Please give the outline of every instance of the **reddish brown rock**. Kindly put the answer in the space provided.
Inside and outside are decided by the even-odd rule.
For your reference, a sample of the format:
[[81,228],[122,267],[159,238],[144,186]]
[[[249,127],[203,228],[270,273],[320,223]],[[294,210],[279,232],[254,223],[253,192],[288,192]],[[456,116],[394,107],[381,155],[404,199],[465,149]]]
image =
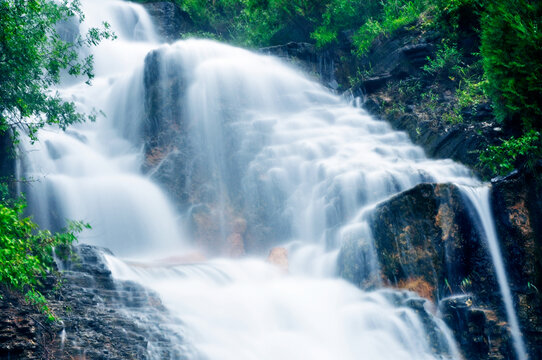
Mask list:
[[227,245],[229,254],[227,254],[231,257],[236,258],[243,256],[245,253],[243,238],[241,234],[237,233],[232,233],[226,240]]
[[434,287],[429,283],[422,278],[410,278],[401,280],[396,284],[397,288],[411,291],[415,292],[420,296],[430,300],[434,302],[435,301],[434,296]]
[[267,258],[267,261],[281,269],[284,273],[287,273],[289,268],[288,258],[288,254],[287,249],[281,247],[278,247],[271,249]]

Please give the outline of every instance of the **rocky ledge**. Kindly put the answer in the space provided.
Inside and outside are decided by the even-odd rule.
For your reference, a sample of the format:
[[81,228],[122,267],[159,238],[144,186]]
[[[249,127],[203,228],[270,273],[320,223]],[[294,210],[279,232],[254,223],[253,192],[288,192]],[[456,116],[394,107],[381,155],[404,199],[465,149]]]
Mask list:
[[166,311],[157,295],[132,282],[122,281],[114,281],[104,261],[103,253],[108,251],[85,245],[74,247],[75,253],[70,260],[62,262],[63,271],[59,282],[53,277],[48,278],[44,288],[51,289],[45,292],[50,308],[59,321],[52,323],[33,306],[29,305],[20,294],[11,292],[4,288],[0,290],[4,298],[0,304],[0,359],[95,359],[184,359],[186,352],[181,338],[164,329],[168,323]]
[[[504,359],[515,358],[502,299],[485,237],[480,229],[480,222],[470,203],[455,184],[421,184],[379,204],[372,215],[370,222],[380,263],[380,273],[377,278],[387,286],[410,290],[437,303],[446,322],[453,331],[467,359]],[[515,306],[531,359],[542,358],[542,297],[540,293],[542,274],[541,253],[542,225],[538,216],[542,211],[542,163],[533,169],[526,169],[493,181],[490,195],[497,231]],[[363,239],[356,239],[344,245],[341,251],[339,264],[341,275],[361,287],[369,287],[375,280],[369,276],[364,266],[367,249]]]

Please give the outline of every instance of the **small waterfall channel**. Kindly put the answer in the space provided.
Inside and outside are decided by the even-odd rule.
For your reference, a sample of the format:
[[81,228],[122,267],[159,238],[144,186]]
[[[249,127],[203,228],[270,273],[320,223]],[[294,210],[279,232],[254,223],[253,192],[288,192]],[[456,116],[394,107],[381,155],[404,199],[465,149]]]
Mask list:
[[475,208],[479,216],[489,247],[495,271],[501,292],[509,324],[511,328],[511,332],[517,357],[521,360],[527,359],[527,354],[520,329],[518,320],[515,311],[511,291],[507,279],[506,272],[503,261],[491,209],[489,198],[489,187],[472,188],[464,187],[463,192],[469,199]]
[[[58,227],[66,218],[90,222],[94,230],[81,235],[80,241],[109,248],[116,256],[104,255],[115,279],[136,281],[157,292],[173,319],[163,331],[182,333],[189,345],[191,359],[423,359],[457,359],[461,358],[448,329],[438,318],[411,305],[422,300],[413,294],[387,289],[364,291],[336,277],[336,257],[341,243],[352,238],[372,240],[367,218],[376,204],[421,182],[451,182],[474,188],[481,185],[466,168],[449,160],[428,160],[421,149],[413,145],[404,133],[393,131],[388,124],[376,120],[277,59],[211,41],[190,39],[162,45],[146,12],[139,5],[117,1],[82,1],[88,27],[108,20],[119,37],[115,42],[106,41],[94,50],[96,77],[91,87],[75,82],[58,89],[65,98],[76,102],[82,112],[96,108],[106,113],[95,122],[78,125],[65,132],[50,128],[40,131],[38,144],[25,144],[21,171],[26,177],[38,180],[27,189],[29,202],[37,220],[46,227]],[[145,160],[143,137],[148,91],[145,87],[146,58],[154,50],[158,84],[167,84],[173,76],[180,76],[184,89],[173,110],[183,115],[183,133],[190,145],[191,163],[185,165],[186,187],[199,195],[185,208],[178,208],[158,184],[140,170]],[[265,257],[213,258],[188,264],[176,260],[200,250],[185,223],[199,203],[213,204],[212,219],[219,230],[213,234],[223,242],[230,233],[228,216],[232,212],[245,218],[253,234],[272,239],[273,246],[280,245],[288,249],[288,273],[266,262]],[[496,266],[519,358],[525,359],[519,330],[501,266]],[[375,248],[367,257],[372,272],[379,268]],[[172,95],[171,86],[159,85],[160,100]],[[487,205],[477,210],[482,220],[486,218]],[[188,149],[176,148],[181,154]]]

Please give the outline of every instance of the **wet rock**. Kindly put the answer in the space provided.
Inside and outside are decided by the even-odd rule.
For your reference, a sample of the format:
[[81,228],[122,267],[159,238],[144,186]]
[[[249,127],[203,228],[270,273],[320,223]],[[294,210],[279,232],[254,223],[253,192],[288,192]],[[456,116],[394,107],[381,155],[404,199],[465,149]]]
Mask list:
[[494,210],[496,227],[500,238],[501,248],[517,313],[522,331],[526,340],[530,358],[535,359],[542,358],[542,223],[541,219],[542,209],[542,164],[538,163],[531,169],[522,169],[505,178],[495,179],[492,183],[491,203]]
[[480,236],[477,226],[473,221],[475,217],[463,198],[459,189],[454,184],[422,184],[393,197],[377,206],[371,218],[371,226],[384,280],[395,286],[402,285],[409,289],[417,282],[416,288],[433,289],[429,298],[437,300],[455,293],[473,289],[477,284],[484,283],[484,287],[478,289],[481,296],[490,302],[499,300],[498,289],[492,270],[492,265],[485,242]]
[[179,208],[186,204],[189,198],[189,191],[186,187],[188,167],[191,162],[192,155],[190,142],[186,135],[186,124],[183,115],[183,106],[184,96],[187,84],[180,65],[175,62],[165,61],[165,50],[159,49],[151,52],[146,56],[144,70],[145,106],[145,119],[142,132],[145,159],[143,166],[143,171],[150,174],[155,181],[164,187]]
[[9,291],[3,285],[0,289],[0,294],[2,298],[0,302],[0,359],[41,359],[47,351],[41,344],[46,335],[44,330],[40,325],[45,322],[44,317],[37,313],[35,308],[26,303],[22,295]]
[[242,257],[245,253],[244,244],[242,235],[238,233],[232,233],[232,234],[228,236],[226,240],[227,246],[229,249],[229,256],[235,258]]
[[[491,258],[476,214],[457,186],[452,184],[421,184],[383,202],[377,206],[370,220],[376,251],[380,264],[379,280],[391,287],[409,290],[435,302],[444,301],[445,319],[454,332],[458,342],[465,346],[461,348],[467,359],[493,359],[510,358],[514,356],[499,287],[497,283]],[[366,279],[368,272],[364,267],[370,257],[369,246],[366,242],[355,240],[344,245],[341,250],[339,266],[342,276],[361,286],[375,282],[371,278]],[[466,305],[469,301],[477,303],[475,307],[461,305],[461,298]],[[451,310],[463,306],[462,312]],[[456,296],[470,293],[468,298]],[[454,296],[453,301],[448,298]]]
[[168,315],[157,295],[132,282],[113,280],[102,256],[104,250],[85,245],[75,247],[76,255],[62,262],[63,272],[62,282],[54,288],[54,278],[48,278],[46,288],[51,290],[44,290],[50,309],[61,321],[53,323],[47,322],[45,316],[34,307],[27,304],[21,296],[2,289],[3,300],[0,304],[0,338],[6,340],[0,342],[0,359],[148,359],[152,357],[163,359],[186,359],[182,338],[163,328],[168,322]]
[[329,51],[320,51],[312,44],[304,42],[288,42],[287,44],[272,46],[260,49],[260,52],[276,56],[294,64],[309,74],[315,75],[322,84],[333,90],[338,90],[339,84],[336,79],[336,54]]
[[397,284],[397,288],[406,290],[411,291],[416,293],[423,298],[429,299],[434,301],[434,296],[435,290],[432,284],[429,283],[422,278],[411,278],[411,277],[405,280],[400,280]]
[[[412,33],[404,36],[396,35],[390,39],[378,39],[379,45],[374,45],[366,61],[372,64],[372,73],[376,75],[361,82],[366,94],[371,94],[380,89],[390,81],[398,81],[404,79],[413,73],[418,72],[423,65],[427,63],[429,57],[433,55],[434,51],[434,46],[430,43],[424,42],[412,44],[410,43],[415,40]],[[378,62],[373,60],[379,59]]]
[[406,309],[415,312],[418,317],[421,321],[425,331],[427,341],[432,349],[433,354],[440,358],[449,358],[452,353],[452,349],[448,346],[448,342],[442,331],[442,326],[434,315],[434,305],[426,299],[418,297],[416,294],[405,291],[400,291],[380,290],[381,293],[385,294],[386,298],[397,307],[399,312],[403,312],[403,316]]
[[165,39],[169,41],[173,41],[179,39],[182,34],[194,31],[195,29],[194,24],[189,14],[181,9],[177,4],[170,2],[151,2],[142,4],[153,20],[158,33]]
[[514,350],[510,347],[511,342],[509,329],[507,324],[500,322],[494,311],[474,306],[474,298],[470,295],[459,295],[443,299],[439,304],[439,308],[443,319],[453,332],[456,340],[466,359],[505,359],[514,357]]
[[[422,70],[428,59],[434,58],[445,34],[427,30],[419,24],[410,24],[388,35],[378,37],[363,58],[355,59],[348,55],[336,56],[335,77],[343,89],[350,87],[348,79],[356,79],[356,86],[348,91],[357,96],[364,102],[362,106],[373,115],[389,122],[395,129],[406,131],[413,142],[423,147],[428,156],[435,158],[451,158],[468,166],[483,176],[490,176],[490,170],[479,166],[479,152],[489,145],[496,144],[501,134],[492,130],[496,123],[489,103],[485,102],[458,110],[457,102],[458,78],[453,76],[432,75]],[[466,55],[463,61],[472,61],[474,59]],[[465,55],[473,51],[464,51]]]
[[276,266],[280,269],[285,273],[287,273],[289,268],[288,257],[288,253],[287,249],[281,247],[278,247],[271,249],[267,258],[267,262],[268,262]]

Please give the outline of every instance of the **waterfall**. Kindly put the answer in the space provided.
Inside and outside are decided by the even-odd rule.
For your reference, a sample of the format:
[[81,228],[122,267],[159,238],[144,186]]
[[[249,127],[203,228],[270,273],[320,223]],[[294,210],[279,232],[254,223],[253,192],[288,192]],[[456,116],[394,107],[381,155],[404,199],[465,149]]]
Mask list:
[[[96,61],[96,77],[91,88],[81,83],[67,84],[57,90],[67,99],[76,102],[81,112],[96,108],[106,113],[94,123],[78,124],[65,133],[49,127],[39,132],[39,144],[26,144],[20,171],[35,181],[26,188],[31,209],[42,226],[61,227],[65,219],[85,220],[94,228],[81,236],[81,242],[110,248],[117,257],[105,255],[115,279],[137,281],[157,292],[171,315],[171,322],[164,325],[164,331],[179,332],[190,343],[190,359],[440,359],[461,358],[446,326],[429,312],[419,297],[411,293],[387,289],[366,292],[335,277],[335,264],[338,247],[351,237],[372,242],[367,217],[378,202],[422,182],[451,182],[472,186],[480,185],[466,168],[450,160],[431,160],[402,133],[375,119],[277,59],[208,40],[183,40],[169,45],[161,44],[146,13],[138,5],[116,1],[82,1],[88,27],[109,20],[119,39],[105,42],[93,50]],[[170,153],[188,153],[191,158],[181,165],[189,197],[180,207],[153,180],[154,173],[143,175],[141,169],[148,156],[144,135],[150,120],[145,118],[148,107],[165,105],[148,103],[149,81],[155,81],[157,98],[168,102],[164,111],[182,117],[182,123],[163,131],[168,135],[179,133],[184,137],[163,150]],[[206,208],[213,240],[223,242],[234,234],[235,221],[247,222],[246,237],[254,241],[252,256],[239,259],[216,258],[192,264],[179,263],[198,246],[184,220]],[[269,264],[260,256],[279,244],[288,250],[288,274]],[[367,259],[371,272],[378,269],[378,261],[374,250]],[[178,81],[173,89],[170,80],[177,77]],[[213,254],[209,248],[195,250]]]
[[528,359],[525,345],[523,340],[513,302],[511,291],[508,282],[493,218],[492,213],[489,196],[490,187],[482,187],[476,188],[462,187],[462,191],[468,198],[475,208],[481,222],[495,270],[496,275],[502,296],[509,325],[510,325],[515,351],[518,359],[523,360]]

